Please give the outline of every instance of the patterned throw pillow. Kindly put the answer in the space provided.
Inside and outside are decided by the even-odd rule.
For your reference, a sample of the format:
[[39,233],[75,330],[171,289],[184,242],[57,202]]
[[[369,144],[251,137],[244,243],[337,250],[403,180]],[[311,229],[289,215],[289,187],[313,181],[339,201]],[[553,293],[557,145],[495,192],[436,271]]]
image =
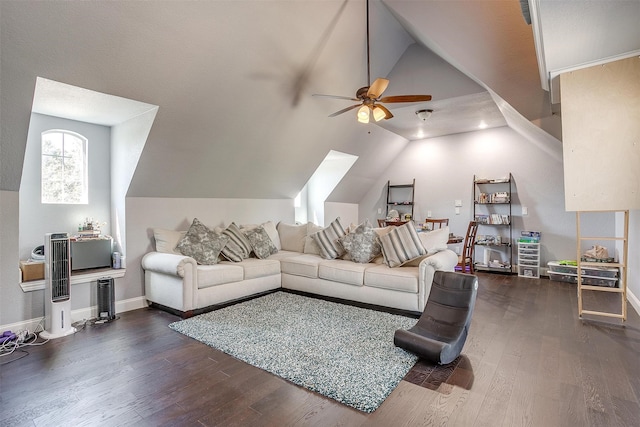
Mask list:
[[341,243],[352,261],[359,263],[368,263],[381,253],[381,248],[377,238],[377,234],[373,229],[368,219],[356,227],[354,231],[349,233],[341,239]]
[[390,267],[395,267],[400,266],[411,260],[423,255],[427,253],[420,240],[413,221],[410,221],[405,224],[395,227],[388,233],[379,237],[385,262]]
[[228,237],[223,235],[218,234],[211,230],[203,224],[195,217],[193,222],[183,238],[181,239],[176,248],[184,255],[194,258],[198,264],[208,265],[212,265],[217,263],[219,255],[222,249],[228,241]]
[[339,216],[327,227],[322,230],[311,235],[313,239],[319,247],[321,256],[326,259],[334,259],[342,256],[345,252],[340,239],[346,235],[346,231],[340,220]]
[[227,236],[229,240],[222,251],[223,256],[229,260],[235,262],[239,262],[249,257],[252,249],[250,242],[246,236],[235,223],[232,222],[222,233]]
[[242,230],[251,244],[251,246],[257,258],[262,259],[269,257],[269,256],[278,252],[277,248],[271,239],[265,228],[262,225],[252,229]]

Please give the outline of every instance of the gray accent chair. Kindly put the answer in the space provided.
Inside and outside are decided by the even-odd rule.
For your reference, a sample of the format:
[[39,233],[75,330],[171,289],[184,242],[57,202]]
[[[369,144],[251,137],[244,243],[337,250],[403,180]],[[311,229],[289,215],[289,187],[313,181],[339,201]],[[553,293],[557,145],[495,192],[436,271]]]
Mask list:
[[396,330],[394,337],[394,344],[432,362],[440,364],[449,364],[459,356],[466,341],[477,294],[478,284],[477,276],[455,272],[435,271],[432,287],[424,310],[416,325],[408,330]]

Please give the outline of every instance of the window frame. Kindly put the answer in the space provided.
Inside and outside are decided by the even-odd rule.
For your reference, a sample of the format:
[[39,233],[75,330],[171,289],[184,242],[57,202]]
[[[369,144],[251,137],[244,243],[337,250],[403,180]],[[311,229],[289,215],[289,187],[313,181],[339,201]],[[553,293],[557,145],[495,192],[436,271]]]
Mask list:
[[[89,197],[88,172],[88,139],[79,133],[64,129],[49,129],[41,133],[40,150],[41,172],[40,189],[41,195],[40,200],[42,204],[60,204],[73,205],[88,204]],[[72,157],[64,154],[69,152],[65,148],[65,137],[69,136],[81,142],[81,154],[82,158],[80,162],[82,169],[80,176],[82,177],[80,185],[81,193],[78,201],[71,201],[65,197],[68,194],[64,192],[65,183],[79,180],[69,178],[64,172],[65,159]],[[44,170],[45,164],[45,156],[50,157],[61,158],[63,170],[62,175],[62,197],[54,200],[49,199],[45,200],[45,185],[50,181],[45,181],[46,175]],[[51,134],[61,134],[62,140],[62,149],[61,154],[57,155],[44,152],[44,145],[45,137]]]

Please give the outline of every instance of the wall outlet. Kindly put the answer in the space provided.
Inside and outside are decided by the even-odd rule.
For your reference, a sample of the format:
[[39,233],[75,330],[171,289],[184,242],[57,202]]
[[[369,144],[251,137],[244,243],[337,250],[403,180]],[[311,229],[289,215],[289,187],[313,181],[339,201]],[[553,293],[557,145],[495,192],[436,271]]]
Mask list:
[[459,207],[455,207],[455,214],[458,215],[460,214],[460,209]]
[[432,211],[428,210],[427,213],[427,218],[431,218],[432,216]]
[[382,213],[382,209],[380,208],[378,208],[377,213],[380,214]]
[[528,208],[526,206],[522,206],[522,215],[524,216],[528,215]]

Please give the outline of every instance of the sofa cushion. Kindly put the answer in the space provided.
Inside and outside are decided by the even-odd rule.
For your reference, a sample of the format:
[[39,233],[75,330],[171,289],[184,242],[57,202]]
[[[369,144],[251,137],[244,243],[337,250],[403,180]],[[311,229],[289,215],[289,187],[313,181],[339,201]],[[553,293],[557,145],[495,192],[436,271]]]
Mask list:
[[327,227],[311,235],[311,236],[320,248],[321,256],[326,259],[334,259],[342,256],[345,252],[340,239],[346,235],[346,230],[341,221],[339,216]]
[[250,243],[253,251],[257,258],[262,259],[269,257],[269,256],[278,252],[277,248],[262,225],[255,228],[243,231]]
[[427,232],[419,232],[418,235],[427,253],[407,262],[402,266],[418,266],[423,259],[448,248],[447,243],[449,236],[449,227],[444,227],[442,228]]
[[356,227],[352,232],[341,238],[341,242],[345,250],[349,256],[349,259],[357,263],[367,263],[374,259],[377,256],[381,254],[381,250],[376,233],[371,226],[368,219]]
[[181,255],[181,252],[177,248],[177,246],[185,235],[186,235],[186,231],[180,231],[170,230],[158,228],[153,229],[155,243],[157,252],[166,253],[171,253]]
[[228,241],[228,237],[224,235],[220,235],[211,230],[202,223],[195,217],[189,229],[178,244],[177,247],[181,254],[194,258],[198,264],[209,265],[217,264],[219,254]]
[[426,255],[426,251],[423,246],[414,225],[413,220],[402,225],[395,227],[386,234],[379,237],[385,262],[390,267],[398,267],[409,261],[422,255]]
[[231,261],[238,262],[249,257],[252,250],[251,244],[247,237],[233,221],[222,233],[230,238],[222,251],[224,257]]
[[313,278],[318,278],[318,269],[319,265],[323,260],[320,256],[308,254],[305,254],[296,256],[284,258],[280,260],[280,267],[282,273]]
[[277,229],[281,244],[281,249],[284,250],[302,253],[304,249],[304,239],[307,233],[307,224],[298,225],[286,224],[281,222],[277,224]]
[[449,239],[449,228],[450,227],[446,226],[432,231],[418,233],[420,240],[428,255],[431,255],[435,253],[439,252],[448,248],[447,243]]
[[311,222],[307,222],[307,234],[304,240],[304,244],[303,253],[307,254],[311,254],[320,255],[321,253],[320,248],[312,237],[312,235],[322,230],[322,227]]
[[244,232],[248,230],[256,228],[262,226],[265,230],[269,236],[269,237],[277,249],[280,250],[281,246],[279,237],[278,232],[275,225],[272,221],[268,221],[261,224],[244,224],[239,227]]
[[300,254],[301,253],[291,251],[279,250],[277,253],[270,255],[268,259],[272,259],[279,260],[292,257],[299,256]]
[[320,263],[318,270],[318,277],[335,282],[358,286],[363,286],[365,270],[369,267],[375,266],[373,264],[355,263],[351,261],[335,259],[337,260],[325,260]]
[[400,291],[414,293],[418,293],[418,267],[408,267],[404,266],[400,268],[391,268],[384,264],[380,264],[366,269],[364,275],[364,285],[378,288],[395,290]]
[[224,284],[229,283],[242,281],[244,278],[244,271],[243,267],[237,264],[224,261],[216,265],[206,265],[198,266],[197,271],[197,276],[198,288],[201,289]]
[[[249,258],[237,263],[230,263],[231,265],[240,266],[244,269],[244,280],[280,274],[280,261],[273,259],[265,259]],[[229,263],[228,260],[220,263],[222,264]]]

